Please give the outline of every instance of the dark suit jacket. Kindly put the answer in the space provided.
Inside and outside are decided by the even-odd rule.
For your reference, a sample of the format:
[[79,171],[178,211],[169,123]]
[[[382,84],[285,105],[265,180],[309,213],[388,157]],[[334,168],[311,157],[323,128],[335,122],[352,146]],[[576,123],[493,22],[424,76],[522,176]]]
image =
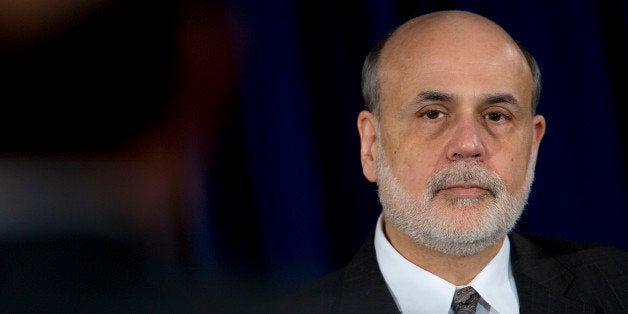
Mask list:
[[[628,253],[608,246],[578,243],[569,241],[514,233],[510,235],[511,243],[511,262],[518,292],[521,313],[628,313]],[[372,234],[350,263],[345,267],[329,275],[282,300],[273,312],[288,313],[397,313],[398,309],[389,291],[376,260]]]

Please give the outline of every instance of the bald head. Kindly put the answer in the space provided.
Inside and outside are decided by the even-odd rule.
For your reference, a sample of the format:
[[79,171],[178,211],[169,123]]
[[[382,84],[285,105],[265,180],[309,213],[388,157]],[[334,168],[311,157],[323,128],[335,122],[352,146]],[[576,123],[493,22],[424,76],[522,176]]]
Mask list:
[[461,11],[439,11],[414,18],[401,25],[393,32],[389,38],[387,46],[391,47],[400,46],[405,41],[409,40],[415,42],[425,39],[430,40],[456,38],[464,41],[469,36],[494,37],[511,43],[515,43],[510,37],[499,25],[484,17],[471,12]]
[[412,68],[421,61],[429,62],[431,66],[440,62],[440,68],[445,69],[483,63],[489,67],[493,64],[507,64],[515,70],[527,72],[530,85],[530,108],[534,115],[541,91],[540,72],[535,60],[528,52],[515,42],[505,30],[490,20],[474,13],[462,11],[439,11],[414,18],[401,25],[386,39],[378,44],[368,55],[363,68],[362,89],[367,108],[377,116],[381,115],[381,103],[386,101],[382,92],[384,89],[395,95],[398,80],[407,80],[407,77],[393,77],[397,75],[412,75],[411,70],[421,70]]

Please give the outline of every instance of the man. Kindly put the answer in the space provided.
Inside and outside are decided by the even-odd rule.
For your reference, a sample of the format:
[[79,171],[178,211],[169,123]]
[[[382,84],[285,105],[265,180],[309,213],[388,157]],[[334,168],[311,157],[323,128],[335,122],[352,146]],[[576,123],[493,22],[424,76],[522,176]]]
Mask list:
[[402,25],[368,55],[363,72],[363,92],[368,109],[359,114],[357,123],[361,141],[361,161],[366,179],[377,183],[383,211],[373,237],[366,242],[349,265],[286,299],[282,306],[287,312],[410,313],[447,313],[628,312],[628,254],[612,248],[510,233],[526,204],[533,178],[538,149],[546,127],[545,119],[535,112],[540,93],[540,74],[535,61],[497,24],[476,14],[459,11],[441,11],[417,17]]

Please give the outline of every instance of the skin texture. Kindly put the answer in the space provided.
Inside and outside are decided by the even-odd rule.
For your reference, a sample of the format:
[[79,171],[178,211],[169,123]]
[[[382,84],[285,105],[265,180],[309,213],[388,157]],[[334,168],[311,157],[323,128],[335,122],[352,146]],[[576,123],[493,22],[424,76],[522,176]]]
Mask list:
[[[382,52],[379,67],[381,116],[378,118],[368,111],[362,111],[357,118],[361,142],[361,160],[365,177],[372,182],[377,182],[377,158],[386,158],[393,174],[406,192],[420,195],[424,192],[428,181],[433,174],[459,161],[475,161],[498,175],[503,180],[507,194],[514,195],[523,188],[528,166],[534,167],[539,146],[545,130],[545,120],[541,115],[531,115],[532,77],[524,56],[509,35],[498,25],[480,16],[467,12],[448,11],[429,14],[413,19],[398,28],[388,40]],[[415,241],[392,224],[384,214],[385,235],[401,255],[417,265],[456,285],[464,285],[471,281],[497,253],[503,241],[503,237],[493,245],[476,254],[468,256],[455,256],[434,251]],[[486,206],[485,190],[462,184],[438,192],[434,200],[443,219],[464,214],[472,221]],[[462,210],[452,204],[451,199],[477,199]],[[379,135],[385,156],[378,155],[377,143]],[[473,228],[471,223],[457,228]]]

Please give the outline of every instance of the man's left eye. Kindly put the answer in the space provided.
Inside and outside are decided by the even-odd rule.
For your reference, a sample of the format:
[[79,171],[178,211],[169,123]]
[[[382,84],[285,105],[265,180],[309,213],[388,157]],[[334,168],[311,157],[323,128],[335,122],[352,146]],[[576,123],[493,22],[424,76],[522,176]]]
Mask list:
[[500,121],[507,118],[504,114],[497,112],[493,112],[486,115],[486,118],[492,121],[496,121],[494,122]]

